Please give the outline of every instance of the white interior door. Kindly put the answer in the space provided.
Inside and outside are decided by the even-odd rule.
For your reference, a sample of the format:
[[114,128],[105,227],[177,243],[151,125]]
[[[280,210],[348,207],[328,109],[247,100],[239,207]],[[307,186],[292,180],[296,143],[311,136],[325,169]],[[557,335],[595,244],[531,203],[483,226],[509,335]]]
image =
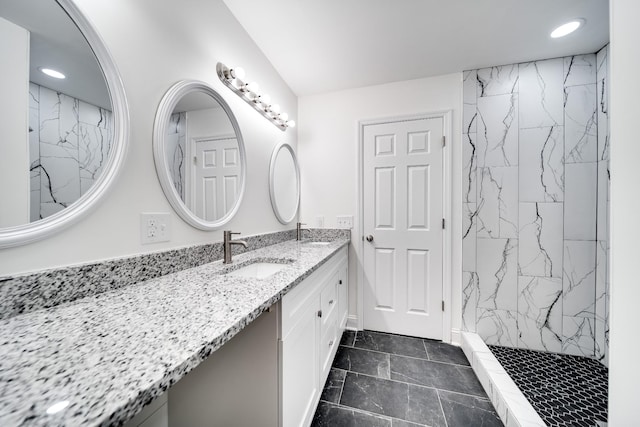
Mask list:
[[443,329],[442,295],[443,289],[443,117],[437,117],[369,125],[363,126],[363,169],[364,279],[364,329],[437,339],[442,339]]
[[211,221],[220,219],[233,207],[238,195],[240,180],[240,160],[238,144],[235,137],[223,137],[219,138],[194,139],[195,148],[193,151],[195,159],[192,175],[194,180],[193,193],[191,200],[192,209],[200,218]]

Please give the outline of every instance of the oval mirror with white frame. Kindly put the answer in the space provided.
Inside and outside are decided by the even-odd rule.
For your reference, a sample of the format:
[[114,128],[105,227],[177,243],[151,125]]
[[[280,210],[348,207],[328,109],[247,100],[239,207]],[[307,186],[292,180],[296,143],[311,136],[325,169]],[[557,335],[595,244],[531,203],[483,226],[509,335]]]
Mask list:
[[0,150],[0,248],[21,245],[45,238],[75,223],[97,205],[114,182],[123,162],[129,133],[128,107],[122,83],[113,60],[98,33],[72,0],[0,0],[0,37],[8,43],[0,43],[0,55],[3,59],[3,69],[0,84],[0,115],[2,119],[3,139]]
[[153,142],[155,167],[163,190],[171,205],[181,218],[194,227],[203,230],[217,229],[229,221],[238,210],[244,193],[246,161],[243,139],[236,119],[224,99],[206,82],[186,80],[173,85],[162,99],[155,118]]
[[298,162],[293,148],[288,143],[281,143],[274,148],[270,163],[270,177],[269,181],[271,202],[275,216],[283,224],[291,223],[295,219],[298,212],[300,197],[300,178]]

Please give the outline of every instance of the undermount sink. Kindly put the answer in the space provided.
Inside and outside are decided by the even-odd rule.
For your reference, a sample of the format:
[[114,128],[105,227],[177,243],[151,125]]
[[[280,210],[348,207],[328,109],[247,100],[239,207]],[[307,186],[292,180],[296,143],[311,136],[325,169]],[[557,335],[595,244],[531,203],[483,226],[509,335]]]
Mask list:
[[248,278],[262,279],[270,276],[284,269],[287,265],[282,263],[260,262],[256,262],[247,265],[236,270],[233,270],[225,274],[232,276]]
[[331,242],[313,241],[309,241],[311,242],[306,242],[306,244],[314,246],[327,246],[332,243]]

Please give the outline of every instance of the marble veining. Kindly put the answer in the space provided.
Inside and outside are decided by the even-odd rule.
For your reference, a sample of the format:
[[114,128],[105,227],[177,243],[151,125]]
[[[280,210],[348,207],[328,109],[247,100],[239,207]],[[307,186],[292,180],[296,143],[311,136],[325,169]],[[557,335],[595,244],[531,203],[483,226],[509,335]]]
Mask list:
[[[68,426],[119,425],[132,417],[154,398],[160,395],[272,305],[348,243],[348,239],[341,238],[325,246],[314,246],[294,241],[290,241],[238,255],[235,262],[266,258],[294,260],[281,271],[265,279],[253,280],[222,274],[225,266],[220,262],[210,263],[50,308],[0,320],[0,340],[3,356],[0,360],[0,418],[3,425]],[[53,403],[69,400],[69,407],[53,416],[45,412]]]
[[[222,241],[213,244],[200,245],[89,264],[73,266],[14,276],[0,277],[0,320],[6,318],[44,308],[52,307],[81,298],[94,295],[204,264],[222,259],[223,255]],[[242,237],[249,245],[246,250],[236,245],[232,248],[234,255],[290,240],[295,238],[295,229],[278,232]],[[336,238],[349,238],[349,230],[318,229],[311,232],[319,236],[318,240],[332,240]]]

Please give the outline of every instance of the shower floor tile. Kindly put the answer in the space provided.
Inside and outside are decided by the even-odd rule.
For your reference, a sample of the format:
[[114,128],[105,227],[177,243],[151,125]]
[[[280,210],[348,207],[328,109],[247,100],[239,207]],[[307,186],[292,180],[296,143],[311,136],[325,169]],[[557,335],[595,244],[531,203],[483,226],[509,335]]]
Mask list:
[[422,426],[465,427],[476,425],[488,427],[503,425],[499,417],[473,372],[462,350],[458,347],[431,340],[367,331],[357,332],[345,331],[311,426],[356,426],[418,427]]
[[608,369],[598,361],[583,357],[496,346],[488,346],[492,352],[547,425],[552,426],[593,426],[607,421],[607,411]]

